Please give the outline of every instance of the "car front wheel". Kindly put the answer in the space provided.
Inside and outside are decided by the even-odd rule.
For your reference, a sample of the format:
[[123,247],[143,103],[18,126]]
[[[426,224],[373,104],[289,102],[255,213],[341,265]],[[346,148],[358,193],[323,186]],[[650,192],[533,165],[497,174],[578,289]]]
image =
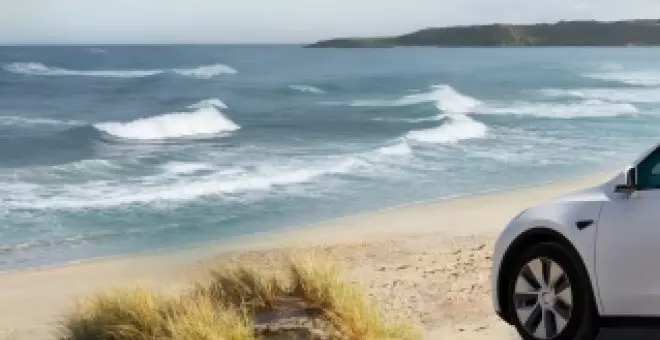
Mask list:
[[559,244],[553,243],[542,243],[533,246],[526,251],[516,262],[509,278],[509,286],[508,293],[511,318],[518,331],[525,340],[594,340],[597,332],[594,304],[588,277],[582,268],[578,258]]

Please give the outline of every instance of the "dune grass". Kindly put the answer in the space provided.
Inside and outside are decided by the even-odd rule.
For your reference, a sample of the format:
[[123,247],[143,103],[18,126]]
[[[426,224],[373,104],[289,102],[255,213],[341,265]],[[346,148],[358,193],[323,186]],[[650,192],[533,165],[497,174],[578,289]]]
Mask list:
[[290,308],[292,300],[296,301],[294,305],[304,311],[314,311],[313,315],[320,315],[335,331],[327,334],[327,338],[347,340],[411,340],[419,338],[410,324],[386,319],[375,305],[369,302],[358,285],[343,281],[338,269],[332,264],[309,257],[291,261],[285,275],[279,277],[260,273],[244,266],[212,271],[208,282],[195,284],[193,289],[178,296],[165,295],[146,288],[129,288],[99,293],[80,302],[76,310],[63,321],[59,340],[236,340],[269,339],[267,335],[258,332],[255,323],[260,313],[276,311],[286,304]]
[[177,310],[174,311],[168,319],[167,331],[170,339],[226,340],[240,340],[255,339],[252,323],[244,311],[240,311],[232,308],[218,308],[210,296],[200,295],[193,299],[187,299],[179,303]]
[[215,270],[211,272],[211,277],[210,282],[205,285],[197,284],[196,292],[210,296],[218,305],[240,307],[249,311],[255,312],[263,309],[273,309],[279,298],[286,293],[286,289],[281,281],[273,275],[264,275],[251,268],[241,267],[235,267],[222,270]]
[[338,268],[329,262],[318,262],[314,257],[308,257],[295,260],[289,267],[291,280],[291,294],[302,299],[311,306],[323,311],[327,318],[347,339],[358,340],[417,339],[418,337],[412,326],[408,323],[385,318],[375,304],[367,300],[361,287],[356,284],[346,282],[342,280]]

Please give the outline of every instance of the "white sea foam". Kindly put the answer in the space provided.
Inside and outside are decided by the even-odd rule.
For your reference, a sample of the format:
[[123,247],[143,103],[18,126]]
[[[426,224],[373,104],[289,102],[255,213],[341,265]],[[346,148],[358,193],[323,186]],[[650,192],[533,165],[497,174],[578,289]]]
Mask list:
[[166,173],[175,174],[175,175],[182,174],[193,174],[201,171],[205,171],[212,170],[213,166],[209,164],[204,163],[186,162],[172,162],[162,165]]
[[26,63],[20,62],[6,65],[2,67],[7,71],[19,74],[38,76],[81,76],[98,77],[121,78],[137,78],[151,76],[163,73],[163,70],[72,70],[54,67],[49,67],[40,63]]
[[66,126],[84,125],[86,122],[75,120],[59,120],[46,118],[34,117],[12,116],[0,116],[0,125],[32,126],[39,125]]
[[[241,194],[252,192],[267,192],[277,187],[283,187],[313,182],[322,176],[346,173],[363,164],[361,160],[353,156],[349,156],[305,167],[263,165],[253,170],[240,169],[216,170],[210,174],[186,177],[176,176],[172,177],[173,172],[180,174],[191,174],[202,169],[201,165],[168,164],[165,168],[165,173],[126,181],[102,180],[75,184],[66,184],[36,185],[32,183],[12,182],[0,187],[0,205],[6,209],[71,209],[106,208],[137,204],[150,204],[160,202],[181,203],[204,197],[212,197]],[[204,166],[204,170],[211,171],[212,169]]]
[[[75,170],[77,181],[51,181],[44,174],[48,172],[60,173],[60,167],[48,167],[29,174],[23,173],[4,178],[0,191],[0,207],[5,210],[28,209],[68,210],[73,209],[97,209],[134,206],[142,204],[166,208],[172,204],[179,204],[207,197],[214,197],[231,200],[241,200],[268,194],[292,193],[305,194],[318,192],[318,186],[309,187],[325,177],[352,174],[384,175],[389,169],[397,169],[402,160],[412,156],[412,151],[406,140],[400,139],[384,146],[361,152],[297,159],[280,158],[274,159],[254,159],[249,164],[221,165],[212,163],[213,155],[209,156],[211,162],[168,162],[154,169],[159,171],[154,174],[129,177],[100,176],[97,170],[112,170],[103,162],[78,162],[73,165],[61,165],[68,170]],[[329,183],[324,181],[323,188]]]
[[139,119],[131,122],[111,122],[95,124],[95,128],[116,137],[135,140],[159,140],[175,138],[184,138],[213,135],[235,131],[241,128],[214,107],[204,107],[191,112],[170,113],[152,117]]
[[218,109],[227,109],[228,107],[222,100],[215,98],[211,98],[209,99],[203,100],[197,103],[190,105],[189,108],[196,109],[200,109],[210,107],[214,107]]
[[196,78],[201,79],[210,79],[216,76],[226,74],[236,74],[239,72],[237,70],[229,66],[222,64],[216,64],[212,65],[207,65],[194,68],[188,68],[172,69],[171,71],[178,74],[182,75]]
[[308,85],[290,85],[289,88],[295,91],[307,93],[318,94],[323,94],[326,92],[325,91],[317,87],[312,86]]
[[402,118],[384,117],[386,118],[380,117],[379,117],[372,119],[376,121],[397,122],[419,123],[425,122],[442,120],[442,117],[438,115],[434,115],[436,116],[425,117],[413,118]]
[[209,79],[222,74],[237,74],[236,70],[224,64],[218,64],[201,66],[194,68],[156,69],[138,70],[74,70],[56,67],[50,67],[41,63],[29,62],[17,62],[2,66],[4,70],[14,73],[35,76],[80,76],[95,77],[118,78],[138,78],[158,75],[170,72],[185,76],[201,79]]
[[411,94],[395,100],[358,100],[350,103],[349,106],[364,107],[395,107],[415,105],[425,103],[435,103],[439,110],[456,113],[468,113],[472,112],[480,106],[483,105],[481,101],[456,91],[452,86],[442,84],[431,86],[429,90],[425,92]]
[[487,133],[488,129],[486,125],[471,118],[464,114],[453,114],[447,116],[443,124],[437,127],[420,130],[414,130],[407,133],[405,137],[410,140],[425,143],[434,143],[447,144],[456,143],[462,140],[478,138],[484,137]]
[[432,119],[442,121],[441,125],[436,127],[419,130],[414,130],[409,132],[404,136],[408,140],[424,143],[455,143],[466,139],[481,138],[485,136],[488,130],[486,125],[471,118],[468,114],[477,110],[484,105],[482,102],[457,91],[449,85],[436,85],[431,87],[428,92],[419,93],[408,95],[394,102],[394,106],[413,105],[428,102],[433,102],[440,112],[438,116]]
[[588,99],[575,103],[543,103],[515,102],[511,104],[501,105],[496,105],[492,104],[487,107],[479,111],[479,113],[486,114],[502,114],[519,115],[552,118],[561,118],[566,119],[584,117],[611,117],[638,113],[640,109],[629,103],[613,103],[595,99]]
[[552,98],[570,98],[593,99],[611,102],[636,103],[656,103],[660,102],[660,88],[581,88],[577,89],[544,89],[539,92],[543,95]]
[[584,76],[588,78],[607,81],[617,82],[629,85],[640,86],[656,86],[660,85],[660,71],[656,70],[647,70],[643,71],[639,70],[640,71],[624,71],[604,72],[585,74]]
[[397,143],[378,148],[375,152],[381,155],[392,156],[405,156],[410,155],[413,153],[412,149],[408,143],[406,139],[400,139]]

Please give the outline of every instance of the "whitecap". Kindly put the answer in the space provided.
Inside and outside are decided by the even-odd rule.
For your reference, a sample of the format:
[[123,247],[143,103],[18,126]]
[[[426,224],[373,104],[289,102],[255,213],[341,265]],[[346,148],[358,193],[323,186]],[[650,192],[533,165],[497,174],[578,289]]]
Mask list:
[[162,166],[166,173],[175,174],[175,175],[184,174],[193,174],[202,171],[209,171],[213,169],[212,165],[204,163],[188,162],[169,162]]
[[317,87],[316,87],[309,85],[290,85],[289,88],[295,91],[307,93],[318,94],[323,94],[326,92],[325,91]]
[[376,153],[381,155],[392,156],[405,156],[410,155],[413,153],[412,149],[408,143],[405,139],[400,139],[397,143],[389,145],[384,146],[376,149]]
[[34,76],[81,76],[94,77],[117,78],[138,78],[158,75],[170,72],[180,75],[200,79],[210,79],[216,76],[226,74],[236,74],[237,71],[229,66],[222,64],[205,65],[193,68],[156,69],[136,70],[75,70],[48,66],[41,63],[31,62],[17,62],[2,66],[6,71],[18,74]]
[[323,176],[348,173],[365,164],[362,160],[353,156],[335,158],[332,162],[321,162],[312,166],[302,167],[262,165],[252,170],[242,168],[217,170],[210,174],[184,177],[180,176],[172,177],[172,172],[188,173],[201,170],[202,165],[193,165],[169,164],[165,173],[133,179],[129,181],[111,180],[97,180],[75,184],[61,184],[39,185],[32,183],[10,182],[0,188],[0,205],[7,209],[70,209],[109,208],[140,204],[151,204],[159,202],[182,203],[205,197],[223,197],[230,198],[234,195],[244,194],[252,192],[268,192],[275,188],[299,185],[313,182]]
[[640,86],[656,86],[660,85],[660,71],[656,70],[647,70],[643,71],[626,71],[604,72],[585,74],[584,76],[588,78],[606,81],[617,82],[629,85]]
[[103,132],[121,138],[135,140],[159,140],[177,138],[188,138],[198,136],[207,136],[236,131],[241,128],[214,107],[204,107],[191,112],[184,112],[170,113],[152,117],[144,118],[129,122],[110,122],[95,124],[94,127]]
[[218,109],[227,109],[228,107],[223,101],[217,98],[209,98],[211,99],[206,99],[196,103],[189,106],[189,108],[196,109],[200,109],[210,107],[214,107]]
[[84,125],[86,122],[75,120],[59,120],[47,118],[39,117],[10,116],[0,116],[0,125],[30,126],[46,125],[59,126],[71,126]]
[[449,85],[442,84],[431,86],[428,91],[424,92],[407,95],[395,100],[357,100],[350,103],[349,106],[362,107],[395,107],[416,105],[424,103],[435,103],[438,108],[442,111],[447,111],[457,113],[468,113],[473,111],[483,104],[479,100],[459,92]]
[[394,101],[362,101],[352,102],[353,106],[406,106],[427,103],[434,103],[439,112],[437,116],[433,117],[415,118],[415,122],[441,120],[441,126],[419,130],[414,130],[407,133],[403,139],[421,143],[455,143],[466,139],[481,138],[485,136],[488,130],[486,125],[471,118],[468,114],[476,111],[484,105],[481,101],[459,92],[449,85],[442,84],[433,86],[426,92],[411,94]]
[[453,114],[447,116],[445,121],[441,126],[426,129],[409,131],[405,136],[406,139],[418,142],[425,143],[452,144],[467,139],[481,138],[487,135],[488,128],[486,125],[471,118],[464,114]]
[[231,75],[239,73],[237,70],[227,65],[221,64],[214,64],[210,65],[201,66],[194,68],[188,68],[172,69],[171,71],[178,74],[185,76],[192,77],[200,79],[210,79],[216,76],[225,74],[229,74]]
[[163,73],[163,70],[72,70],[54,67],[50,67],[40,63],[24,62],[19,62],[2,66],[7,71],[19,74],[35,76],[81,76],[98,77],[121,78],[137,78],[151,76]]
[[660,88],[588,88],[566,89],[552,89],[543,89],[539,92],[544,96],[551,98],[568,98],[595,99],[610,102],[639,103],[656,103],[660,102]]
[[511,104],[501,105],[496,105],[492,104],[487,107],[480,110],[479,113],[486,114],[503,114],[532,116],[550,118],[558,118],[565,119],[585,117],[611,117],[638,113],[639,109],[632,104],[628,103],[613,103],[595,99],[590,99],[575,103],[545,103],[515,102]]

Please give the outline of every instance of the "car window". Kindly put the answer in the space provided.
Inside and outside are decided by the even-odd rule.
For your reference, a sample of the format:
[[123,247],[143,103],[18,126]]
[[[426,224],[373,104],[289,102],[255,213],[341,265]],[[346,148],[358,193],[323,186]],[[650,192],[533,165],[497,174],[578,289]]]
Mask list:
[[639,190],[660,189],[660,148],[654,151],[641,163],[638,165],[637,174],[638,188]]

